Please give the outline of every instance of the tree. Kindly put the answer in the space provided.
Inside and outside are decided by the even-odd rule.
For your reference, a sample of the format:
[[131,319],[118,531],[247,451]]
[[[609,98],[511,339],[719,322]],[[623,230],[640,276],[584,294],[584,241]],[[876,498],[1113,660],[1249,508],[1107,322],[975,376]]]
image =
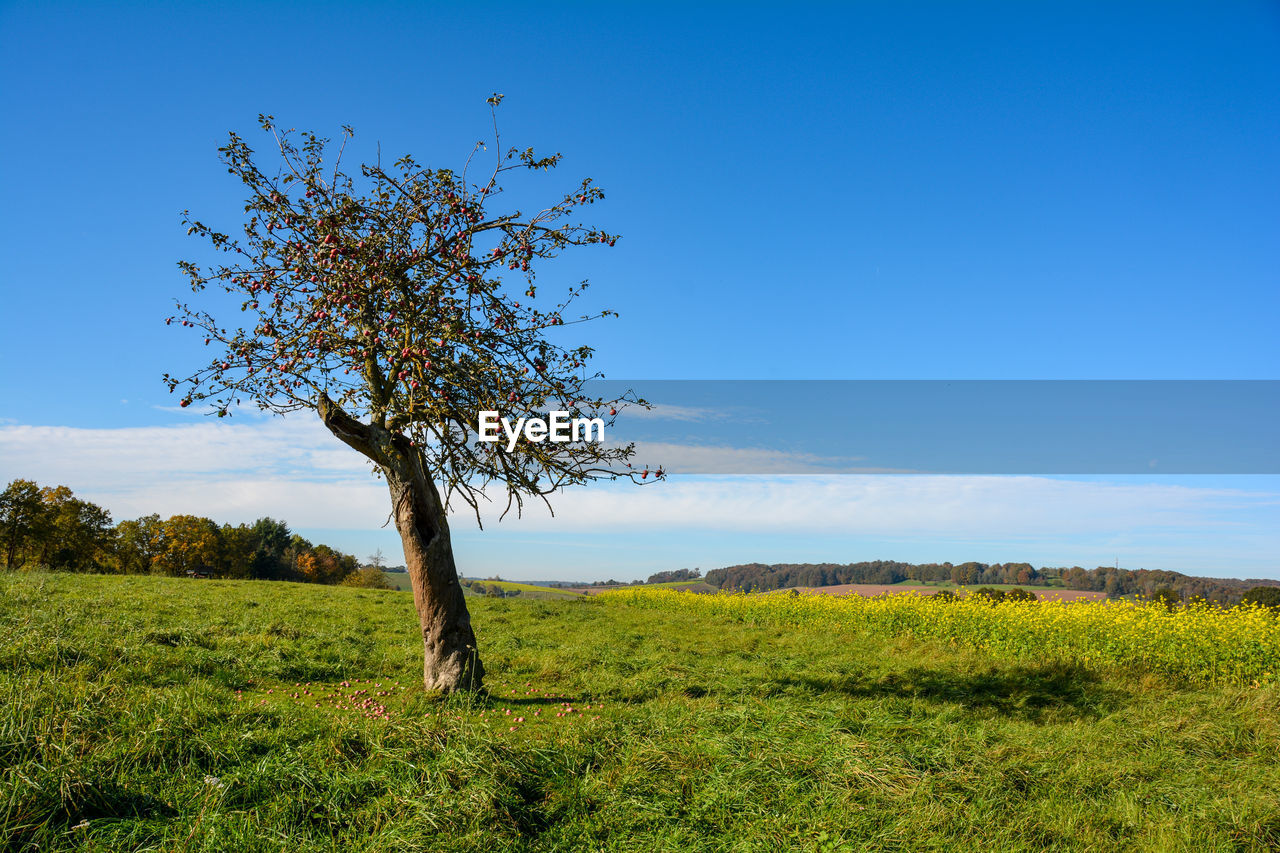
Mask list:
[[652,584],[685,581],[693,581],[701,578],[701,573],[700,569],[692,569],[682,568],[682,569],[662,571],[649,576],[645,583]]
[[[281,578],[290,575],[294,567],[290,565],[287,554],[292,543],[293,537],[286,523],[267,517],[256,520],[252,528],[255,545],[250,557],[249,572],[250,576],[256,578]],[[305,547],[290,556],[296,559],[299,553],[310,548],[310,542]]]
[[53,568],[75,570],[100,570],[112,560],[114,547],[115,531],[108,511],[94,503],[77,498],[67,486],[41,487],[32,481],[19,479],[11,482],[0,496],[0,538],[6,567],[10,569],[21,567],[29,562]]
[[46,520],[47,512],[40,487],[33,481],[14,479],[0,496],[0,534],[3,538],[6,569],[13,569],[22,565],[25,560],[24,546],[40,535]]
[[323,571],[318,558],[313,552],[308,552],[299,556],[297,563],[298,570],[308,581],[315,582],[319,582]]
[[353,572],[341,580],[340,585],[374,589],[391,590],[397,589],[386,578],[381,569],[373,565],[368,565]]
[[951,578],[952,582],[960,586],[967,586],[978,582],[983,566],[978,563],[969,562],[953,567],[951,571]]
[[124,573],[149,573],[157,556],[161,553],[163,545],[163,523],[157,513],[135,519],[123,521],[117,525],[117,570]]
[[[586,382],[602,375],[587,370],[593,349],[562,344],[564,326],[614,314],[607,310],[569,316],[585,282],[540,309],[534,266],[572,246],[613,245],[617,236],[573,222],[573,211],[604,198],[589,178],[535,213],[496,209],[509,172],[550,170],[561,158],[510,149],[478,180],[468,179],[469,164],[485,146],[478,143],[461,172],[424,168],[407,155],[385,169],[380,160],[360,167],[357,178],[341,170],[342,151],[328,164],[325,138],[279,129],[271,116],[260,116],[260,125],[275,138],[276,168],[260,169],[248,144],[235,133],[219,151],[224,165],[248,188],[242,236],[231,237],[185,215],[188,232],[208,239],[225,259],[207,266],[180,262],[196,294],[213,285],[238,299],[248,322],[228,330],[207,311],[181,303],[171,320],[199,330],[216,353],[208,365],[183,379],[164,376],[171,392],[183,386],[182,406],[203,400],[221,417],[247,402],[274,413],[312,410],[337,438],[370,460],[387,483],[412,585],[424,646],[424,684],[442,691],[479,688],[484,673],[452,553],[447,511],[454,499],[466,504],[481,522],[480,502],[493,500],[486,486],[503,492],[506,513],[569,485],[606,477],[652,482],[649,470],[631,467],[635,449],[594,442],[483,442],[475,440],[478,411],[503,411],[514,417],[544,417],[553,407],[610,424],[621,405],[645,403],[629,393],[608,401],[590,394]],[[499,151],[494,94],[494,150]],[[343,128],[344,148],[354,132]]]
[[1254,604],[1269,608],[1280,612],[1280,587],[1270,586],[1259,586],[1251,589],[1243,595],[1241,603],[1246,605]]
[[301,560],[313,547],[312,543],[298,534],[291,534],[276,568],[278,575],[263,575],[259,577],[293,577],[302,573]]
[[299,567],[312,581],[328,584],[337,583],[358,570],[358,562],[355,557],[341,553],[325,545],[317,545],[310,551],[299,559]]
[[109,512],[101,506],[75,497],[70,489],[64,486],[43,490],[49,521],[48,528],[41,550],[40,562],[55,569],[84,570],[99,570],[107,563],[113,549],[115,533]]
[[259,546],[259,539],[252,526],[242,524],[233,526],[225,522],[221,527],[220,536],[222,545],[221,563],[218,574],[223,577],[242,579],[251,577]]
[[1169,610],[1175,610],[1181,601],[1181,594],[1175,589],[1168,587],[1162,587],[1155,590],[1152,594],[1151,598],[1152,602],[1163,606]]
[[175,515],[162,523],[162,543],[160,552],[153,561],[153,571],[178,577],[188,571],[214,572],[221,563],[221,532],[217,524],[208,518],[185,515]]

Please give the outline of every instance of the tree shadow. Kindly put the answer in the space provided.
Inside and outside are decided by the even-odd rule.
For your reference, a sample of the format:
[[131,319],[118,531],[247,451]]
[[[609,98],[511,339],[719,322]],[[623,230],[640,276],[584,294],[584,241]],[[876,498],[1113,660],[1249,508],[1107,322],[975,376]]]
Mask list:
[[483,691],[475,696],[475,709],[482,710],[490,710],[503,707],[551,707],[567,704],[575,706],[600,700],[597,698],[585,698],[579,694],[527,695],[522,694],[512,695],[505,695],[495,692]]
[[917,668],[873,678],[849,674],[834,676],[801,676],[772,679],[772,683],[788,691],[798,689],[816,693],[835,693],[855,698],[872,699],[911,699],[950,705],[1039,723],[1084,718],[1096,719],[1114,711],[1128,698],[1125,692],[1103,683],[1096,673],[1075,664],[1049,663],[1044,665],[995,667],[977,673]]
[[43,849],[43,841],[51,832],[62,834],[71,831],[72,824],[101,819],[117,820],[129,818],[166,819],[175,817],[179,812],[172,805],[149,794],[109,780],[96,778],[78,770],[65,775],[41,778],[40,784],[30,788],[10,803],[5,822],[11,846],[2,849]]

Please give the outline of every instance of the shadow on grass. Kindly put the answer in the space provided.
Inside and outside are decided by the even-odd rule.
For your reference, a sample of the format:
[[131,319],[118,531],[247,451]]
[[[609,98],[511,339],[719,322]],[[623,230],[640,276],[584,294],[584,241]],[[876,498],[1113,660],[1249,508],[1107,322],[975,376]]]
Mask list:
[[831,677],[806,676],[775,679],[770,682],[788,692],[797,689],[815,693],[836,693],[856,698],[877,699],[908,699],[956,705],[968,709],[993,712],[1006,716],[1035,722],[1082,718],[1097,718],[1113,712],[1127,698],[1124,692],[1103,683],[1096,674],[1079,666],[1058,663],[1035,666],[1008,666],[974,673],[915,668],[874,678],[846,675]]
[[39,840],[67,833],[75,823],[88,820],[134,818],[167,819],[178,815],[177,810],[167,803],[141,791],[128,790],[128,786],[75,772],[60,776],[56,775],[43,777],[19,792],[10,802],[8,811],[0,822],[0,828],[13,846],[2,849],[42,849],[47,845]]
[[563,704],[578,705],[597,700],[577,694],[561,693],[537,695],[519,694],[506,694],[496,690],[492,692],[486,688],[476,693],[458,693],[425,699],[428,704],[435,704],[453,711],[475,712],[510,707],[555,707]]

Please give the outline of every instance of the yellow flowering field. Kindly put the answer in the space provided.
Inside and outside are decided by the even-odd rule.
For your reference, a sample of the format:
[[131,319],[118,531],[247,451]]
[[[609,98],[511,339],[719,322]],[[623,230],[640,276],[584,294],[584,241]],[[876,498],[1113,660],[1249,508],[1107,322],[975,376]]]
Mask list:
[[1280,682],[1280,618],[1264,608],[1253,606],[1224,609],[1198,603],[1172,611],[1158,604],[1129,601],[1050,601],[993,603],[977,595],[951,600],[908,593],[864,597],[854,594],[847,596],[725,593],[705,595],[661,589],[634,588],[603,593],[602,600],[636,607],[684,610],[711,618],[753,623],[804,625],[835,630],[868,630],[883,635],[931,638],[980,649],[1001,656],[1063,661],[1092,666],[1116,667],[1163,674],[1192,682],[1210,684],[1260,685]]

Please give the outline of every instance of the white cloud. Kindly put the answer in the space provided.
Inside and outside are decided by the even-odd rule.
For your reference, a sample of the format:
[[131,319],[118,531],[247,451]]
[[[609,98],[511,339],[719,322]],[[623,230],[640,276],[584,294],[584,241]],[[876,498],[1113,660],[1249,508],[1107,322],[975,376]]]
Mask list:
[[247,471],[308,481],[356,476],[367,470],[356,455],[329,434],[317,419],[274,419],[258,422],[206,421],[165,426],[94,429],[53,426],[6,425],[0,428],[0,452],[6,474],[21,474],[10,469],[38,467],[42,478],[84,488],[110,487],[132,480],[155,481],[172,476],[234,478]]
[[629,405],[624,409],[625,417],[630,418],[669,420],[688,422],[700,422],[712,420],[722,420],[728,418],[730,413],[726,411],[711,408],[682,406],[670,404],[650,403],[650,408],[646,409],[639,406]]
[[851,475],[690,478],[636,489],[604,488],[566,493],[557,500],[554,521],[533,510],[524,521],[531,529],[590,530],[602,528],[711,529],[751,532],[805,533],[894,536],[971,536],[994,537],[1115,533],[1135,528],[1222,524],[1212,517],[1235,507],[1257,508],[1275,504],[1276,494],[1168,485],[1132,485],[1064,480],[1033,476]]
[[745,473],[765,475],[830,473],[836,470],[849,473],[911,473],[903,470],[863,468],[855,465],[866,458],[850,456],[835,457],[799,452],[751,448],[644,441],[636,441],[636,460],[653,468],[659,462],[665,470],[682,473],[717,474],[740,474]]
[[385,521],[385,487],[370,474],[371,466],[327,432],[317,419],[275,418],[255,422],[204,421],[165,426],[94,429],[52,426],[0,425],[0,477],[7,481],[21,476],[45,484],[66,484],[80,495],[107,506],[118,520],[155,512],[162,514],[194,513],[232,522],[270,515],[317,527],[374,527]]
[[[1118,537],[1140,530],[1215,530],[1274,553],[1277,542],[1266,521],[1274,522],[1278,496],[1274,493],[1177,485],[1108,483],[1026,476],[850,475],[679,478],[642,488],[615,482],[567,491],[555,499],[556,518],[532,504],[524,519],[503,522],[498,528],[515,532],[593,533],[651,531],[764,533],[936,538]],[[386,522],[389,502],[384,484],[371,475],[369,464],[330,435],[315,418],[293,417],[234,423],[211,421],[152,427],[93,429],[49,426],[0,425],[0,478],[26,477],[44,484],[63,484],[110,509],[117,520],[151,513],[193,513],[236,523],[271,514],[301,528],[376,530]],[[759,471],[770,461],[770,451],[671,446],[645,448],[661,459],[669,452],[745,454]],[[781,470],[794,470],[795,457],[772,453]],[[472,526],[460,511],[458,525]]]

